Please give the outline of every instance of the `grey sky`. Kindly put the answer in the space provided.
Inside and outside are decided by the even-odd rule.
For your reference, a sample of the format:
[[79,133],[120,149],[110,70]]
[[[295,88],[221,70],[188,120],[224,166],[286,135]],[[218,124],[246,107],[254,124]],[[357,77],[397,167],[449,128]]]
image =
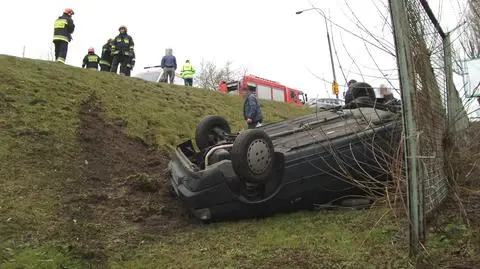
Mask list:
[[[126,24],[135,42],[137,64],[134,73],[142,71],[144,66],[159,64],[166,47],[172,47],[180,64],[189,59],[197,66],[202,59],[215,61],[219,64],[232,59],[235,65],[247,67],[250,73],[280,82],[294,88],[306,91],[311,96],[331,94],[330,85],[312,75],[309,70],[330,83],[332,79],[324,21],[322,17],[313,10],[296,16],[295,11],[311,7],[307,0],[284,1],[272,0],[215,0],[135,1],[51,0],[47,1],[27,0],[11,1],[0,10],[0,21],[4,38],[0,44],[0,53],[21,56],[24,44],[26,48],[26,57],[32,58],[47,59],[52,42],[53,22],[62,12],[65,7],[73,8],[76,27],[67,58],[67,64],[79,66],[89,46],[94,47],[98,53],[107,39],[116,35],[119,25]],[[348,79],[353,78],[361,81],[360,70],[353,64],[352,57],[365,75],[365,80],[375,87],[387,82],[376,69],[369,52],[386,75],[392,78],[391,82],[398,88],[396,65],[394,57],[333,26],[333,37],[341,64]],[[380,14],[389,19],[386,0],[350,0],[326,1],[315,0],[311,2],[326,12],[334,22],[374,43],[378,44],[355,26],[355,20],[346,3],[354,10],[356,15],[369,30],[389,44],[390,50],[393,54],[393,39]],[[456,15],[459,9],[456,1],[430,0],[430,4],[436,13],[442,8],[441,23],[447,30],[453,28],[458,19]],[[337,79],[342,86],[346,83],[335,58]],[[378,12],[375,6],[379,7],[383,12]]]

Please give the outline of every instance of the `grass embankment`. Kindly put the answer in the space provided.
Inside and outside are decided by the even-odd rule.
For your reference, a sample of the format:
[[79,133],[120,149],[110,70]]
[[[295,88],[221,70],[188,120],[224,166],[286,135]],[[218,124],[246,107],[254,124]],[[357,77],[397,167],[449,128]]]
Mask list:
[[[329,212],[304,212],[277,216],[262,220],[200,225],[189,219],[182,206],[167,194],[165,168],[168,161],[163,149],[193,136],[195,126],[199,119],[209,114],[221,114],[231,123],[234,130],[243,128],[242,99],[205,90],[151,83],[136,79],[64,66],[56,63],[0,56],[0,198],[0,268],[375,268],[406,268],[408,263],[404,226],[394,219],[388,208],[378,208],[367,211]],[[460,227],[460,234],[456,229],[432,230],[432,242],[435,248],[430,254],[428,263],[439,264],[456,254],[450,251],[463,246],[466,259],[479,254],[471,228],[457,225],[458,220],[451,220],[453,227]],[[261,102],[268,123],[308,113],[305,109],[274,102]]]

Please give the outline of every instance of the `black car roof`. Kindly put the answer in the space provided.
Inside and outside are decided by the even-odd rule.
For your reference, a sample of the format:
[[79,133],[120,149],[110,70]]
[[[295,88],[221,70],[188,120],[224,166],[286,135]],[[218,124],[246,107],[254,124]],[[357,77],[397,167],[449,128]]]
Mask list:
[[[366,107],[352,109],[344,109],[341,114],[334,111],[324,111],[308,115],[294,119],[271,124],[261,127],[265,132],[271,136],[273,135],[272,140],[276,151],[284,153],[316,143],[320,143],[340,137],[349,135],[369,130],[373,127],[381,127],[386,123],[393,120],[400,119],[401,115],[397,113]],[[284,133],[276,138],[275,134]],[[294,129],[299,131],[293,133]]]

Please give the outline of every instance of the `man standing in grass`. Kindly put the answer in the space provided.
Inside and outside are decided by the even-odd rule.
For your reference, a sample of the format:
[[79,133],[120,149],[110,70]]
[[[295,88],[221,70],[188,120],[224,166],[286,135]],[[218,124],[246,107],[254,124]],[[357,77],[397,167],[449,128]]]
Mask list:
[[95,51],[93,48],[89,48],[88,50],[88,54],[83,57],[83,61],[82,68],[93,69],[98,70],[98,65],[100,62],[100,58],[96,53],[95,55]]
[[131,55],[134,49],[134,42],[131,36],[127,32],[127,27],[122,24],[119,28],[119,35],[113,40],[112,49],[112,53],[113,57],[111,67],[111,72],[117,73],[118,67],[120,64],[120,73],[125,75],[128,71],[127,65],[130,61]]
[[82,67],[83,68],[98,70],[99,63],[100,61],[100,57],[94,53],[94,48],[89,48],[88,50],[88,54],[84,57]]
[[111,67],[112,59],[113,58],[112,55],[111,49],[112,47],[113,39],[108,39],[107,43],[102,47],[102,50],[100,64],[101,71],[104,71],[109,72]]
[[53,42],[55,46],[55,60],[61,63],[65,63],[68,49],[68,45],[72,38],[71,34],[74,32],[75,26],[72,17],[74,15],[74,11],[70,8],[66,8],[61,16],[55,21],[54,26],[54,33]]
[[196,71],[195,70],[189,60],[186,60],[185,64],[184,64],[180,73],[180,75],[184,80],[185,86],[193,86],[193,78]]
[[262,125],[263,119],[263,113],[262,113],[260,105],[257,98],[255,94],[256,90],[256,87],[247,87],[249,88],[249,92],[246,96],[244,104],[244,117],[247,123],[248,127],[248,129],[253,129]]
[[171,48],[167,49],[166,48],[166,53],[164,57],[162,57],[161,64],[161,68],[163,69],[163,73],[161,78],[161,82],[165,82],[169,81],[170,85],[174,83],[175,73],[176,68],[177,70],[177,66],[176,57],[174,56]]

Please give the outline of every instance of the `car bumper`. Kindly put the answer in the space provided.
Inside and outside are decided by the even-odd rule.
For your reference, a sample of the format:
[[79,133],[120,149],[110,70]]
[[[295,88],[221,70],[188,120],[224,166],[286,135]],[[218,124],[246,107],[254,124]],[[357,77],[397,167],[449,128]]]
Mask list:
[[218,219],[246,218],[254,215],[259,208],[243,202],[231,189],[232,185],[239,180],[234,173],[230,161],[223,161],[212,165],[208,168],[204,170],[200,170],[191,163],[181,150],[177,148],[172,155],[168,167],[170,175],[170,183],[175,193],[196,218],[204,221]]

